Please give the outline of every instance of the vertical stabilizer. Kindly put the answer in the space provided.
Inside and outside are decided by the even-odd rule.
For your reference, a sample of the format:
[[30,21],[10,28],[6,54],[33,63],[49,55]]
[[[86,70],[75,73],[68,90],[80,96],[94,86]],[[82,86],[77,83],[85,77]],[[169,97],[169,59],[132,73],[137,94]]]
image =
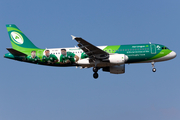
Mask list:
[[33,48],[38,49],[23,33],[16,25],[12,24],[7,24],[9,25],[6,25],[9,37],[10,38],[13,49],[19,50],[20,51],[25,48]]

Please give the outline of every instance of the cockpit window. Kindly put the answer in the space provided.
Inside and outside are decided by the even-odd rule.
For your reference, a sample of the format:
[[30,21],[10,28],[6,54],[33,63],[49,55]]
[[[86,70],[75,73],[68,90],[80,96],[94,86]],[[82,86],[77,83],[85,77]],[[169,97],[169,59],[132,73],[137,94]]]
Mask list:
[[170,49],[164,46],[164,47],[161,48],[163,49]]

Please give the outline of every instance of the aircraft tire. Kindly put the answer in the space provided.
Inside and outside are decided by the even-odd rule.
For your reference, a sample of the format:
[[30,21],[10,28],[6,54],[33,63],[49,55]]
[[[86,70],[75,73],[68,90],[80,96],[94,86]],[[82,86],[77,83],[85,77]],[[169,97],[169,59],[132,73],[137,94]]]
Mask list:
[[96,71],[93,75],[94,79],[97,79],[98,77],[99,76],[97,72]]
[[156,68],[153,68],[152,71],[155,72],[156,72]]

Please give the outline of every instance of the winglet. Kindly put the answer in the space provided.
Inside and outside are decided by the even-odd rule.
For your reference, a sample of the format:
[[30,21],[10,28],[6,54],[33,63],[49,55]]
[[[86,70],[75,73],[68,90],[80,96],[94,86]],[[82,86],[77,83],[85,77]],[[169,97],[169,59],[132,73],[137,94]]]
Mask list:
[[71,35],[73,41],[76,37],[75,36]]

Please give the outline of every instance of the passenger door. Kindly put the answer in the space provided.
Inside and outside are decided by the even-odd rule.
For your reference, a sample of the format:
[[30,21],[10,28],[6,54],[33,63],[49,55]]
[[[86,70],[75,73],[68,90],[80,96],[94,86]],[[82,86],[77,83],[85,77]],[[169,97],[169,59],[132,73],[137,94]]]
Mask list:
[[155,44],[151,44],[150,46],[151,50],[151,54],[156,54],[156,45]]

